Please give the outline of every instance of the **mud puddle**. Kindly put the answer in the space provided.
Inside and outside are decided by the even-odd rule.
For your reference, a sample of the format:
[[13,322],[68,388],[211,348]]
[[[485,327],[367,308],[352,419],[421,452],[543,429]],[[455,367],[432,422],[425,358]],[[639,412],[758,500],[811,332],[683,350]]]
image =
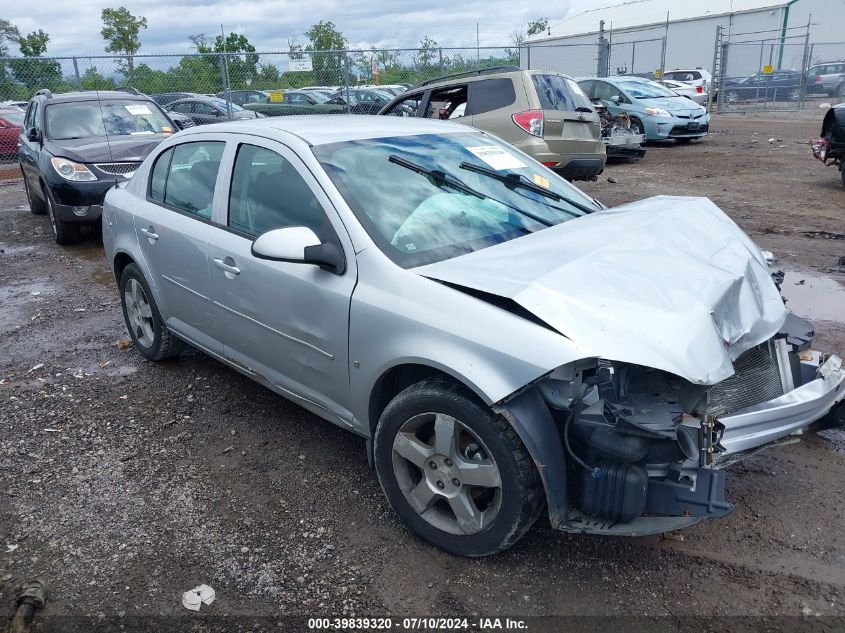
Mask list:
[[32,282],[26,283],[12,284],[0,287],[0,333],[7,333],[28,323],[33,315],[37,313],[37,304],[42,302],[44,296],[53,292],[53,286],[43,282]]
[[845,323],[845,286],[833,279],[800,272],[789,271],[785,273],[784,281],[781,287],[781,293],[787,301],[787,307],[797,315],[813,320],[821,320]]

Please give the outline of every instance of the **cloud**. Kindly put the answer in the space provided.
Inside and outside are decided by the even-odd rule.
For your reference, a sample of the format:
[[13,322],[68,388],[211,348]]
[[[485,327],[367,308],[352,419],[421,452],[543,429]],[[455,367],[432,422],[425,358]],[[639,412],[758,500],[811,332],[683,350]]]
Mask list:
[[[537,10],[511,0],[465,0],[461,4],[450,0],[375,2],[368,0],[325,0],[320,2],[287,0],[132,0],[123,3],[133,14],[147,17],[148,28],[141,32],[142,54],[183,53],[190,49],[189,35],[197,33],[218,34],[222,23],[226,32],[234,31],[246,35],[259,51],[287,51],[289,38],[305,43],[304,31],[321,19],[331,20],[350,42],[357,45],[370,44],[380,47],[414,47],[427,35],[443,46],[475,47],[477,22],[481,46],[501,46],[510,44],[509,34],[516,29],[524,30],[527,21],[539,17]],[[36,2],[17,2],[5,9],[6,17],[25,33],[41,28],[51,34],[48,55],[104,55],[104,43],[100,35],[101,24],[100,13],[105,6],[120,6],[119,2],[103,4],[102,0],[77,0],[72,3],[56,0],[40,0]],[[562,19],[568,11],[569,2],[555,4],[555,13],[547,14],[551,21]],[[594,1],[578,2],[578,11]]]

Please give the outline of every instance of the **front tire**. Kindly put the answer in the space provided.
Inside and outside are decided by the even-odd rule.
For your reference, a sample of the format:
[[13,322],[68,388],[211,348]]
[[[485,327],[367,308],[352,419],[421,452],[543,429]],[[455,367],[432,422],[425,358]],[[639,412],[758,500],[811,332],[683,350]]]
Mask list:
[[25,192],[31,213],[34,215],[42,215],[47,212],[47,208],[45,202],[33,195],[25,175],[23,179],[24,183]]
[[80,228],[78,223],[66,222],[56,214],[54,203],[46,187],[42,187],[46,207],[46,211],[51,224],[52,231],[56,243],[60,245],[68,245],[76,243],[80,240]]
[[151,361],[159,361],[177,356],[183,349],[184,343],[175,337],[165,325],[143,273],[135,263],[127,265],[123,271],[119,283],[119,289],[125,322],[135,348],[146,358]]
[[435,546],[453,554],[475,557],[490,555],[510,547],[533,525],[544,506],[544,494],[537,470],[520,438],[505,419],[491,411],[460,385],[444,380],[427,380],[408,387],[392,400],[381,415],[374,435],[374,452],[376,471],[384,493],[395,511],[418,536]]

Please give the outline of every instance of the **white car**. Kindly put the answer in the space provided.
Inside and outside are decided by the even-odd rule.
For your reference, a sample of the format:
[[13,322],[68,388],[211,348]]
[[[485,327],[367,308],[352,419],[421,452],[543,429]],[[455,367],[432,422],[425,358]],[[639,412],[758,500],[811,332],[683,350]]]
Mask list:
[[660,83],[674,92],[679,95],[684,96],[701,105],[706,105],[708,98],[708,93],[700,86],[695,86],[682,82],[664,79]]
[[676,81],[688,84],[694,86],[700,86],[704,92],[708,91],[712,85],[712,76],[710,72],[701,68],[695,68],[693,69],[675,69],[664,72],[662,76],[663,79]]

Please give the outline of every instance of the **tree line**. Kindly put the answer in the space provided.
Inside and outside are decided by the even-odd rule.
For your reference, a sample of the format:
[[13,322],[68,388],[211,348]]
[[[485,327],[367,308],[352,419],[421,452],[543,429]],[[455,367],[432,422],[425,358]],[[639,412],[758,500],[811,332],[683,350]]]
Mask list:
[[[114,60],[94,60],[82,56],[63,65],[57,60],[46,57],[49,35],[42,30],[23,35],[15,25],[0,18],[0,58],[10,56],[16,46],[22,58],[0,60],[0,99],[27,99],[41,87],[61,92],[75,89],[104,90],[130,86],[148,94],[179,91],[215,94],[223,89],[225,76],[231,89],[282,89],[316,85],[338,85],[362,83],[414,83],[441,75],[485,67],[519,63],[519,48],[526,36],[519,30],[511,34],[512,47],[494,51],[443,51],[435,40],[426,36],[414,51],[408,53],[371,47],[367,50],[348,52],[348,41],[332,21],[321,20],[304,32],[307,42],[300,43],[294,38],[288,40],[288,59],[311,58],[312,71],[291,72],[280,56],[261,57],[245,35],[236,33],[211,37],[203,33],[189,36],[192,52],[179,58],[160,57],[156,60],[168,60],[168,68],[153,68],[148,57],[138,57],[141,48],[140,33],[148,27],[146,17],[133,15],[126,7],[103,8],[101,35],[106,44],[103,50],[114,55]],[[548,19],[541,18],[528,23],[528,36],[548,29]]]

